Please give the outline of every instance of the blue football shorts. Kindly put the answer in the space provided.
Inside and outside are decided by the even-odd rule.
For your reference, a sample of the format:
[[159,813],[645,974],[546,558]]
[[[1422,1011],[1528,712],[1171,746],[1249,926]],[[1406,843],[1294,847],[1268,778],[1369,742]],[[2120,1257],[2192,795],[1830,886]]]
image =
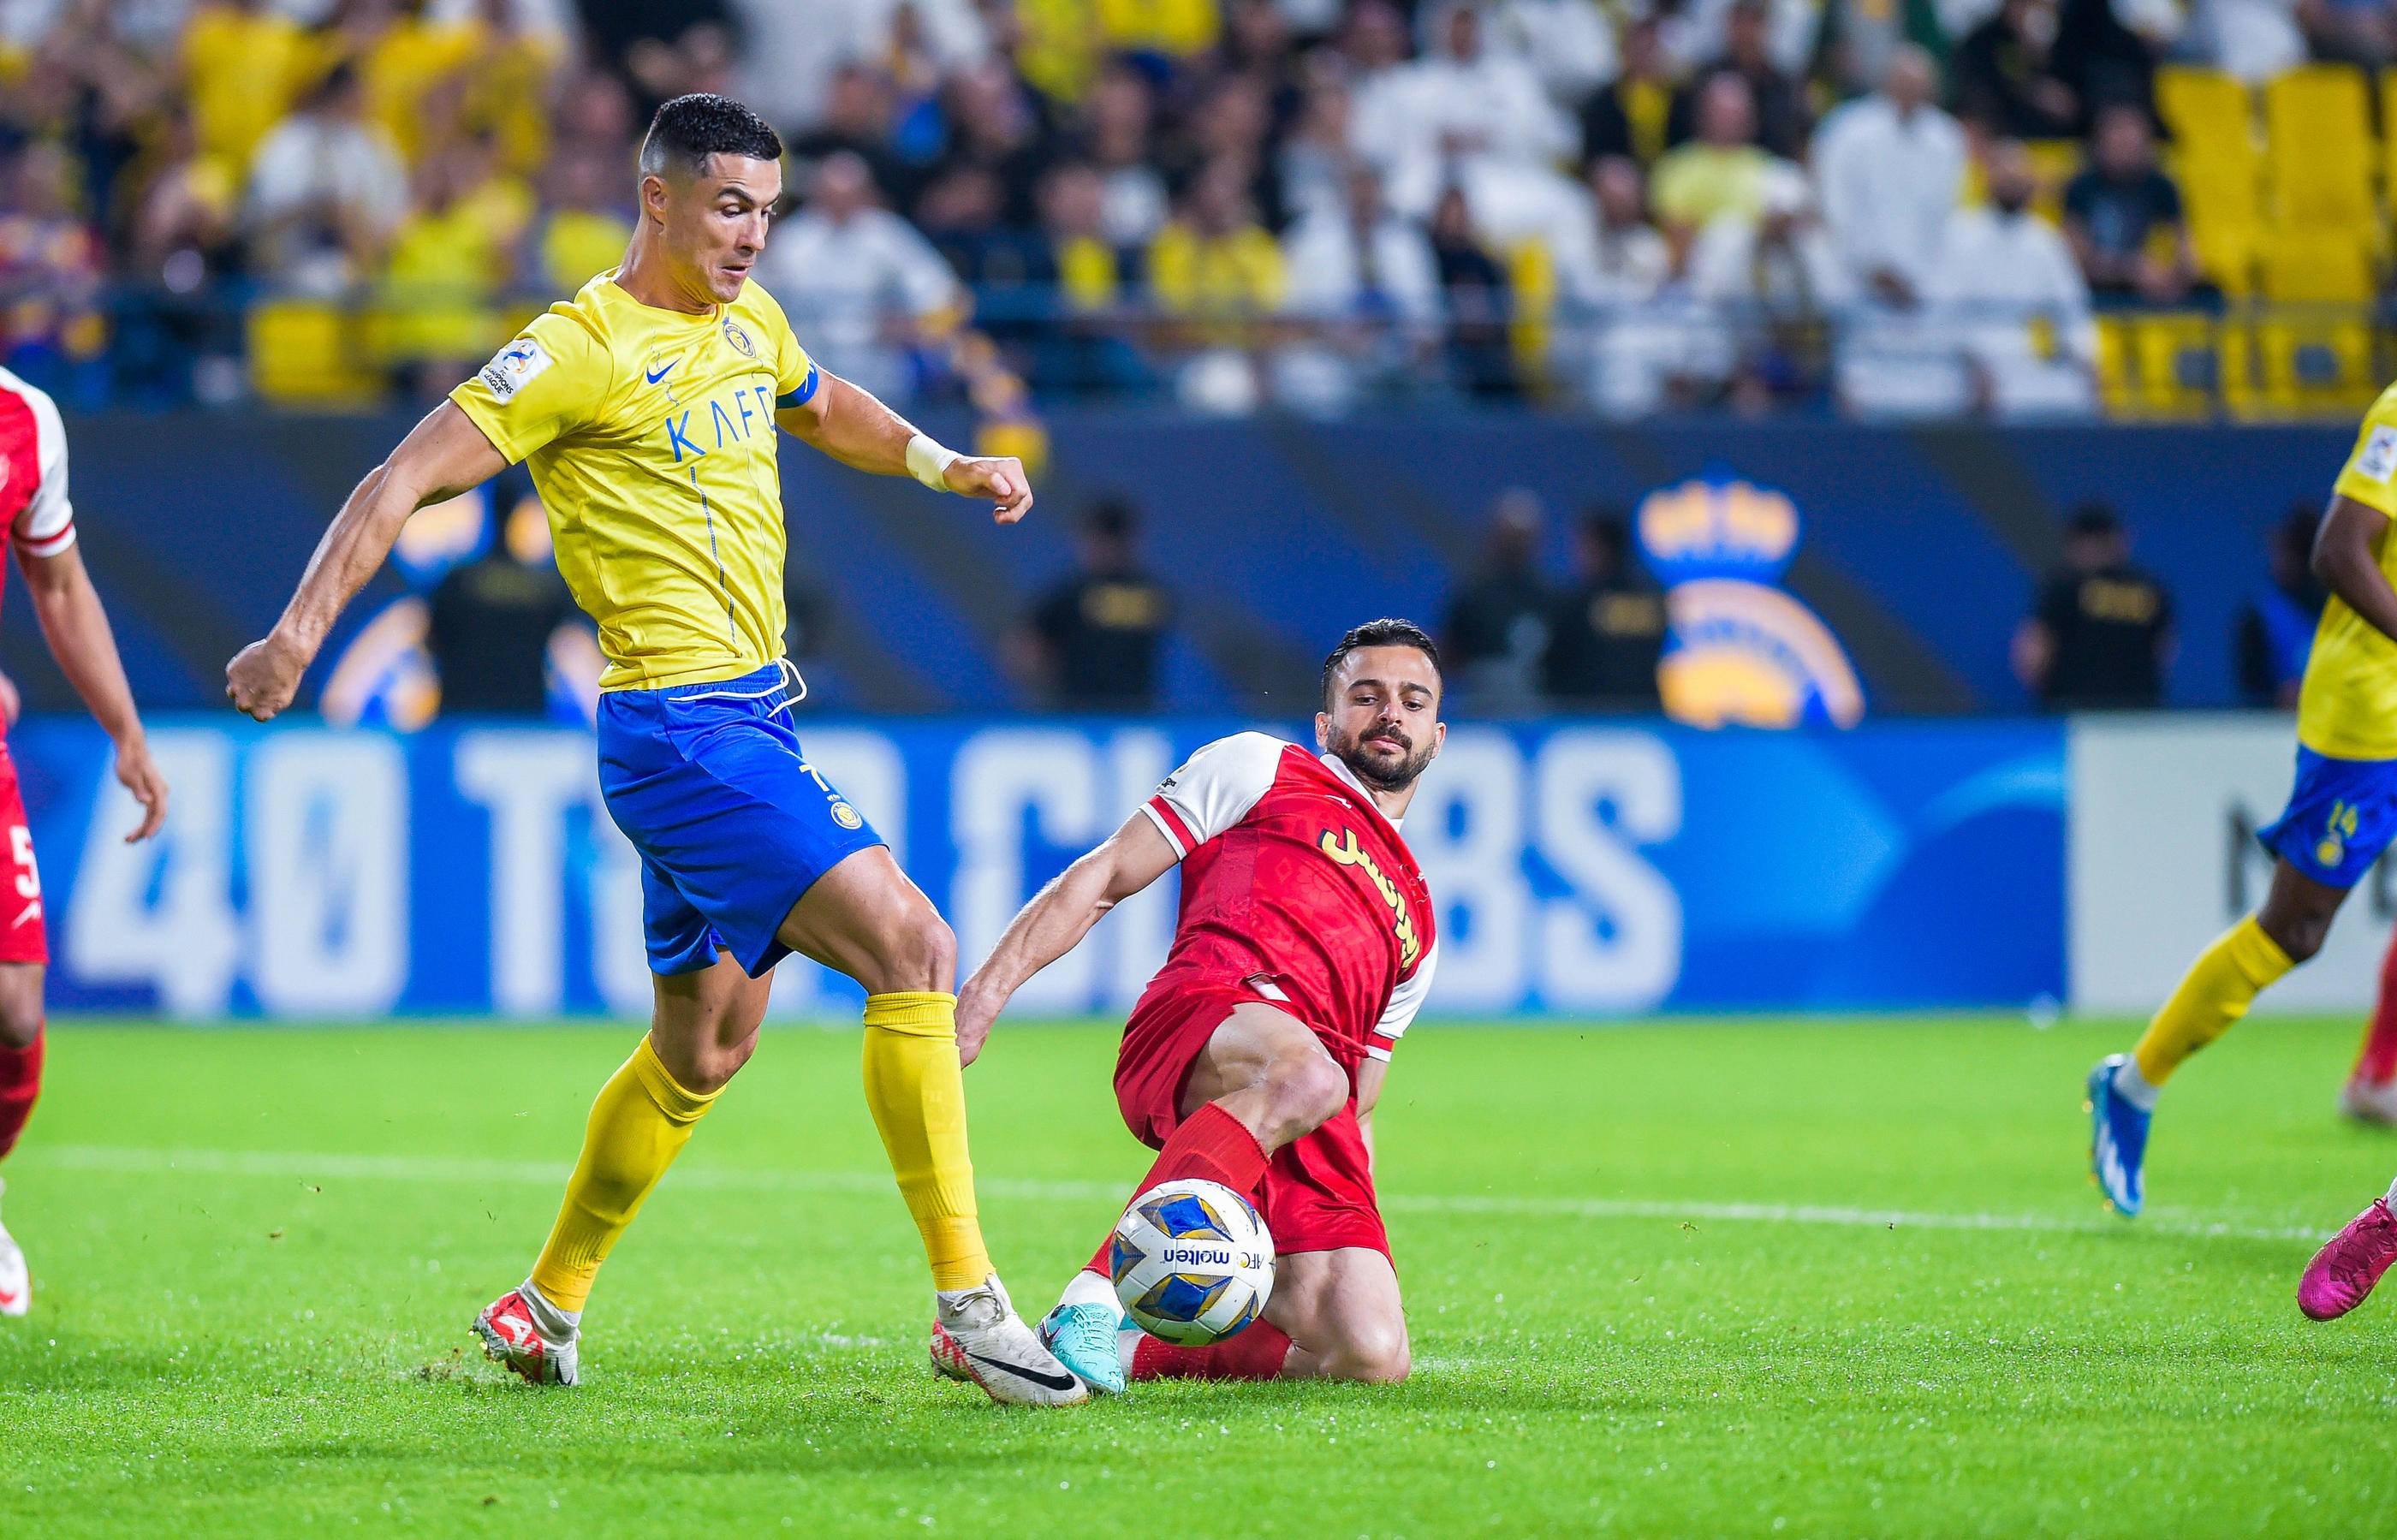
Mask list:
[[854,852],[884,843],[865,819],[807,761],[790,717],[781,664],[730,681],[602,693],[596,715],[600,785],[609,813],[642,858],[645,937],[650,971],[663,976],[703,970],[727,950],[752,977],[762,976],[791,951],[774,934],[790,909],[824,873]]
[[2352,760],[2330,757],[2300,745],[2297,752],[2297,773],[2289,801],[2280,819],[2256,832],[2263,846],[2317,882],[2342,890],[2355,887],[2397,836],[2397,760]]

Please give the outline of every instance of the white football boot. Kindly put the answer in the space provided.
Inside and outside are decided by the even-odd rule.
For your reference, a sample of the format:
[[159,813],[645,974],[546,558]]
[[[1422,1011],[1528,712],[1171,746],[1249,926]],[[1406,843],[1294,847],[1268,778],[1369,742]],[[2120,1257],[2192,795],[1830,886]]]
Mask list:
[[486,1306],[475,1318],[472,1330],[481,1338],[487,1357],[534,1385],[575,1386],[579,1379],[579,1312],[562,1312],[544,1300],[529,1281]]
[[[21,1249],[5,1228],[0,1225],[0,1316],[23,1318],[29,1313],[31,1292],[29,1268]],[[6,1183],[0,1180],[0,1194],[5,1194]]]
[[995,1272],[977,1289],[936,1292],[936,1316],[931,1329],[930,1353],[934,1371],[947,1377],[978,1385],[996,1401],[1011,1404],[1066,1406],[1083,1403],[1090,1394],[1082,1382],[1050,1352],[1018,1316]]

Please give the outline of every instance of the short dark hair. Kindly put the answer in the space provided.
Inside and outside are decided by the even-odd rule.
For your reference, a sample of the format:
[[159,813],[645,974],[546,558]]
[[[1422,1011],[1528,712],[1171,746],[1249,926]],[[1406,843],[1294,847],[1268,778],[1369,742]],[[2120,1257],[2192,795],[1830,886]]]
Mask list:
[[1424,653],[1432,664],[1436,676],[1441,674],[1438,646],[1426,631],[1413,623],[1399,618],[1381,618],[1351,628],[1325,659],[1321,673],[1321,695],[1324,710],[1333,703],[1336,676],[1342,663],[1353,651],[1365,648],[1396,646],[1413,648]]
[[1629,521],[1621,508],[1609,504],[1593,504],[1585,512],[1583,529],[1585,536],[1606,552],[1619,565],[1624,563],[1628,556],[1631,540]]
[[1133,538],[1138,520],[1138,512],[1134,503],[1124,495],[1112,493],[1102,496],[1092,502],[1085,513],[1082,523],[1084,530],[1092,535],[1124,541]]
[[727,97],[711,93],[691,93],[665,101],[658,108],[642,144],[638,163],[641,173],[687,180],[703,172],[709,156],[721,154],[778,162],[783,154],[783,142],[772,127],[750,108]]
[[2066,528],[2068,536],[2073,538],[2109,537],[2120,533],[2122,526],[2111,508],[2106,502],[2092,500],[2082,503],[2076,507],[2068,520]]

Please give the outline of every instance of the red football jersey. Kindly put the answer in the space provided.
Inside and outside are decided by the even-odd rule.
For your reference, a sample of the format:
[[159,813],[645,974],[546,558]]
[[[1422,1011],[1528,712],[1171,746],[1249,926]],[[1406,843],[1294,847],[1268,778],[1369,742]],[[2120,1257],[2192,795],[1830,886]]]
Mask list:
[[47,394],[0,368],[0,516],[20,552],[44,556],[59,555],[74,542],[73,510],[68,495],[68,457],[63,425],[56,407]]
[[1198,751],[1143,807],[1183,862],[1182,892],[1175,942],[1144,999],[1193,984],[1240,985],[1292,1007],[1351,1072],[1363,1055],[1386,1060],[1429,989],[1436,959],[1433,904],[1419,867],[1400,834],[1343,762],[1252,731],[1217,741]]

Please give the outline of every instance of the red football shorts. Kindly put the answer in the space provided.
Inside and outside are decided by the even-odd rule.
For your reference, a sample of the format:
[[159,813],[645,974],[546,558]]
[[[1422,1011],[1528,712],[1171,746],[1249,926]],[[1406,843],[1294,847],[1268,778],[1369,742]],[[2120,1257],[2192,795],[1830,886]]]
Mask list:
[[[1389,1256],[1390,1251],[1372,1180],[1371,1162],[1356,1116],[1353,1097],[1332,1119],[1273,1154],[1260,1194],[1252,1193],[1280,1254],[1360,1246]],[[1239,1003],[1263,998],[1241,988],[1199,987],[1144,1000],[1126,1026],[1115,1080],[1120,1112],[1132,1132],[1151,1148],[1160,1147],[1181,1120],[1179,1102],[1191,1070],[1209,1039]]]
[[5,829],[7,865],[5,878],[0,878],[0,963],[47,963],[48,957],[40,878],[12,757],[0,746],[0,829]]

